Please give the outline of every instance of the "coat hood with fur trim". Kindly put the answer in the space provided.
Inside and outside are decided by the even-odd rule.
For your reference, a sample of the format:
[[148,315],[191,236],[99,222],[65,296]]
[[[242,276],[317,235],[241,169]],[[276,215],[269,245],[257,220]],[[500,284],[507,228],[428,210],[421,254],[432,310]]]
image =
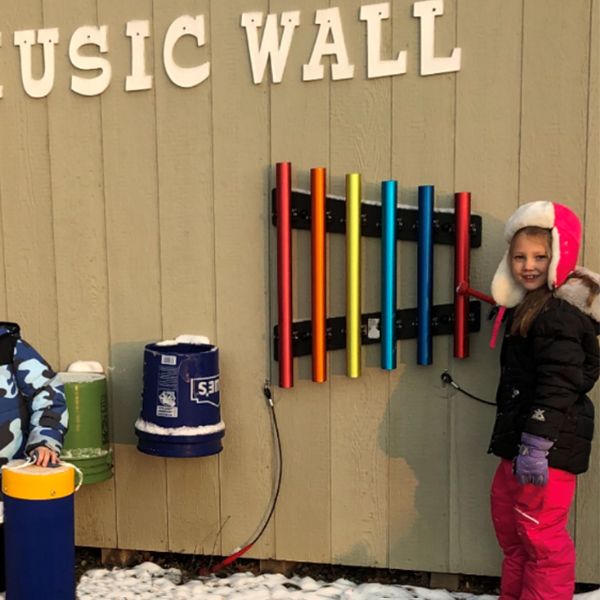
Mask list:
[[[570,278],[555,291],[554,295],[558,298],[567,302],[574,306],[600,324],[600,294],[595,297],[591,303],[589,301],[591,294],[589,287],[580,279],[576,277]],[[580,273],[590,278],[600,287],[600,275],[584,267],[578,266],[573,273]]]

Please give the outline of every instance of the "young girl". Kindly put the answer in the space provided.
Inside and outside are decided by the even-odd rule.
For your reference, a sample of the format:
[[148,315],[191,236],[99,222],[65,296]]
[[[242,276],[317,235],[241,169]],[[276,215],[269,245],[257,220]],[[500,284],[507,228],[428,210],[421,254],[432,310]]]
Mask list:
[[489,451],[501,458],[491,489],[492,516],[497,538],[504,554],[500,600],[571,600],[574,592],[575,570],[575,549],[566,527],[577,475],[587,471],[594,425],[594,407],[587,395],[600,375],[598,336],[600,332],[600,276],[576,265],[581,236],[581,225],[575,214],[565,206],[550,202],[533,202],[521,206],[506,223],[505,238],[509,247],[492,281],[492,294],[499,305],[509,309],[501,355],[501,375],[496,397],[497,413]]
[[[18,325],[11,323],[0,323],[0,467],[14,458],[23,458],[28,455],[33,457],[36,465],[45,467],[50,463],[57,463],[68,421],[68,417],[63,386],[50,367],[34,348],[21,339]],[[4,536],[3,527],[0,519],[0,591],[5,591],[4,554]]]

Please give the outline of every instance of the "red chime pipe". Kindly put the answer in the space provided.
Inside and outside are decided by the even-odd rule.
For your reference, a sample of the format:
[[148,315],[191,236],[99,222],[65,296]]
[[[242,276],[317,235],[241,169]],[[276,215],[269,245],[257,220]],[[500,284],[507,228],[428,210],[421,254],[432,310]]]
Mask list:
[[276,200],[277,222],[277,268],[278,290],[278,348],[279,370],[279,386],[283,388],[293,388],[292,315],[292,257],[291,234],[291,163],[287,162],[276,163]]
[[465,296],[471,296],[490,304],[495,306],[495,301],[493,297],[484,293],[469,287],[467,283],[464,281],[459,283],[456,289],[457,294]]
[[325,382],[327,378],[326,357],[326,249],[325,245],[326,235],[325,217],[326,195],[326,168],[311,168],[311,266],[312,294],[312,381],[320,383]]
[[465,282],[468,289],[470,274],[470,228],[471,196],[470,192],[457,192],[455,196],[455,263],[454,267],[455,275],[455,298],[454,303],[455,307],[454,330],[454,356],[458,358],[465,358],[469,356],[468,318],[469,312],[469,297],[458,292],[458,287]]

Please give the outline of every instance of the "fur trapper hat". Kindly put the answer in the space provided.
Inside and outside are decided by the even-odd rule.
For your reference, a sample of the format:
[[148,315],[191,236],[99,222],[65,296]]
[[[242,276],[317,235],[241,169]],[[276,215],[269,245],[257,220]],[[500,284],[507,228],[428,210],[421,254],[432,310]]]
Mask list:
[[[509,246],[515,234],[521,229],[531,226],[547,229],[551,231],[552,238],[551,259],[548,271],[548,287],[553,290],[561,286],[575,269],[581,242],[581,223],[576,214],[566,206],[550,201],[537,201],[522,205],[515,211],[506,224],[504,234],[505,240]],[[508,247],[495,274],[491,286],[492,296],[498,305],[510,308],[519,304],[524,297],[526,292],[524,288],[516,282],[512,274],[508,258]]]

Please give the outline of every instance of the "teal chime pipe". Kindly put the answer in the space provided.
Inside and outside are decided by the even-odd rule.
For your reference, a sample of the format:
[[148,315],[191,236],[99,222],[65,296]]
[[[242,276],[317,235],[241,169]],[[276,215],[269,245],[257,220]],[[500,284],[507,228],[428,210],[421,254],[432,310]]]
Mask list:
[[380,329],[381,333],[381,368],[385,370],[395,369],[397,365],[396,348],[397,343],[396,328],[397,293],[396,285],[397,279],[397,246],[396,225],[397,203],[397,180],[386,180],[381,183],[381,321]]

